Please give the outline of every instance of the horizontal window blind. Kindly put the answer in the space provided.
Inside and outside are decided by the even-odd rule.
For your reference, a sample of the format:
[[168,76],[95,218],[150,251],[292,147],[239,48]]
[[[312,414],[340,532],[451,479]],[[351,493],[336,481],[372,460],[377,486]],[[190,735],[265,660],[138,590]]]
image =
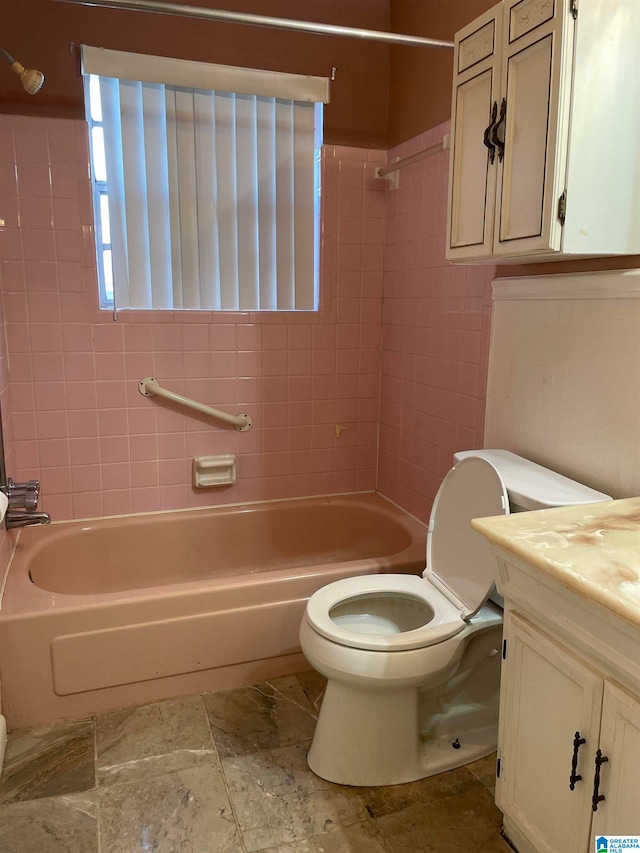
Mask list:
[[317,306],[319,227],[319,157],[322,105],[314,102],[287,100],[270,96],[197,89],[101,76],[93,84],[87,75],[87,97],[100,100],[97,125],[102,128],[108,203],[109,258],[112,265],[114,303],[117,308],[235,310],[314,310]]

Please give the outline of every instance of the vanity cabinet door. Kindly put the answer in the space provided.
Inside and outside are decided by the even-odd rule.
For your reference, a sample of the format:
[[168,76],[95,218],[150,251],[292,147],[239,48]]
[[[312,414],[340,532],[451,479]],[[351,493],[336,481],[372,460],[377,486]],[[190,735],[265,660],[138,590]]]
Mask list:
[[[496,800],[498,806],[537,853],[583,853],[589,849],[593,758],[598,742],[603,686],[603,679],[547,636],[513,613],[506,613],[505,625],[506,655],[503,661],[498,756],[500,760],[500,774],[497,781]],[[586,741],[577,748],[576,776],[583,776],[570,787],[576,731]]]
[[[605,798],[597,804],[597,809],[593,815],[592,835],[640,835],[640,700],[615,685],[605,682],[600,739],[601,754],[608,759],[600,768],[598,795]],[[592,763],[589,779],[594,788],[595,767]]]

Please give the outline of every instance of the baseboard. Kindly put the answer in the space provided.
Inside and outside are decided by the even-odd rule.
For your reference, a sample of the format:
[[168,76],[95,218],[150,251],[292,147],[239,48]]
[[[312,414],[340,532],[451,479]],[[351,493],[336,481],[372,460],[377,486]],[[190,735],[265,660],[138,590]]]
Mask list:
[[7,739],[7,732],[6,721],[4,716],[0,715],[0,776],[2,771]]

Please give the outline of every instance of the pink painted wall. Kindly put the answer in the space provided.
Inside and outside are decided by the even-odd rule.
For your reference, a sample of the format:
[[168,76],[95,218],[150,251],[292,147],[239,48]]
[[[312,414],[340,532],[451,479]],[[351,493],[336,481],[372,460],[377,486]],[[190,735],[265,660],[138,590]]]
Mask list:
[[[385,254],[378,490],[426,522],[439,484],[452,463],[454,450],[482,447],[491,303],[491,282],[495,275],[494,266],[451,266],[445,259],[445,245],[449,151],[441,152],[401,171],[399,190],[387,193],[387,233]],[[406,156],[440,142],[449,128],[447,122],[387,152],[390,160]]]
[[[121,312],[117,322],[97,308],[86,124],[81,121],[2,116],[0,120],[0,272],[10,364],[10,405],[16,455],[8,472],[16,479],[41,478],[43,492],[42,507],[56,519],[94,516],[210,504],[375,489],[376,478],[383,259],[385,223],[385,186],[373,177],[374,164],[384,161],[384,152],[326,146],[323,155],[322,310],[317,314],[285,314],[182,312],[153,313]],[[249,411],[255,427],[244,434],[139,395],[138,379],[153,374],[170,389],[233,412]],[[196,492],[191,486],[191,458],[195,455],[235,451],[239,457],[239,481],[235,486]],[[335,435],[336,422],[346,427],[338,440]]]

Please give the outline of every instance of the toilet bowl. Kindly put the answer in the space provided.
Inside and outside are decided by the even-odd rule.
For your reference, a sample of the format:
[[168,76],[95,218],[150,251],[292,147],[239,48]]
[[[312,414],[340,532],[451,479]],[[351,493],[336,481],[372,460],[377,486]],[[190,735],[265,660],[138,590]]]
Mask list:
[[319,777],[341,784],[360,786],[389,785],[412,781],[469,763],[496,750],[503,610],[488,598],[494,589],[493,559],[484,541],[471,529],[471,518],[509,513],[511,496],[517,495],[520,506],[535,508],[565,503],[586,503],[609,498],[506,451],[473,451],[455,455],[456,463],[445,478],[434,501],[427,538],[427,566],[422,576],[389,574],[349,578],[329,584],[310,597],[300,628],[300,645],[309,662],[328,682],[307,762]]

